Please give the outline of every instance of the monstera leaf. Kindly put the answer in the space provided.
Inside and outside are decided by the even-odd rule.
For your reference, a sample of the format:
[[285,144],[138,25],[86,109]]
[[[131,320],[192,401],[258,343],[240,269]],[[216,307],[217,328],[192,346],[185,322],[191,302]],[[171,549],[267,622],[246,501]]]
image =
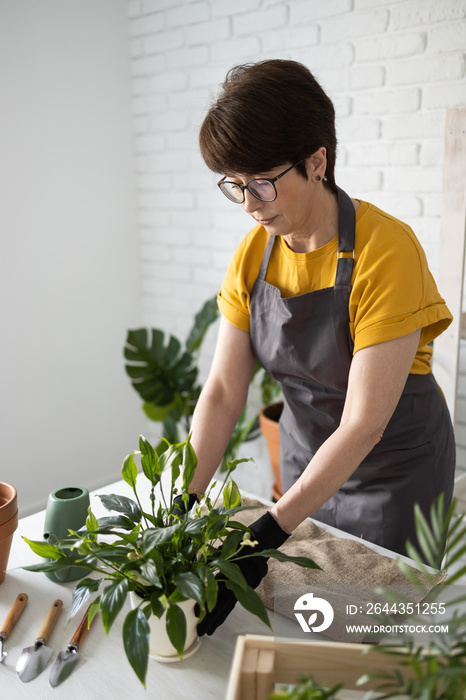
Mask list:
[[143,328],[128,331],[124,353],[126,361],[125,368],[134,388],[145,402],[160,406],[175,405],[192,392],[197,377],[198,371],[191,353],[182,350],[181,343],[171,334],[165,344],[165,335],[161,330],[155,329],[150,330]]
[[195,316],[193,326],[186,341],[186,349],[193,354],[199,351],[208,329],[217,319],[219,315],[216,295],[214,297],[206,301],[200,311]]

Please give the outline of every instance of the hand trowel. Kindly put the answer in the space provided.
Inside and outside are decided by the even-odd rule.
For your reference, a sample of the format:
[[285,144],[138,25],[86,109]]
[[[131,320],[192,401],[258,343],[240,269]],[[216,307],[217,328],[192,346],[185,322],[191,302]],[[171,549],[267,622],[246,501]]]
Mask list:
[[7,656],[7,652],[3,650],[4,643],[17,621],[28,601],[28,596],[24,593],[20,593],[17,597],[4,622],[0,630],[0,663],[2,663],[5,656]]
[[59,653],[51,669],[49,679],[50,685],[54,687],[66,679],[71,673],[80,656],[78,650],[88,630],[88,613],[91,606],[89,606],[73,636],[67,646],[67,648]]
[[34,645],[23,649],[16,666],[17,673],[21,681],[27,682],[33,679],[41,673],[45,668],[49,660],[53,650],[45,645],[57,621],[64,603],[60,600],[55,600],[50,609],[36,638]]

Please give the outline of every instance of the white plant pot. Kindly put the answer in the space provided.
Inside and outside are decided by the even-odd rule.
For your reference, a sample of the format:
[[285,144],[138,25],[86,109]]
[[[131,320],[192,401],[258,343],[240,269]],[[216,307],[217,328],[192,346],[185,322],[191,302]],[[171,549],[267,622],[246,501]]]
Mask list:
[[[166,628],[166,612],[159,618],[153,614],[148,620],[150,628],[149,653],[159,661],[168,662],[175,662],[181,660],[177,653],[168,636]],[[196,652],[200,645],[200,640],[197,635],[197,627],[198,619],[194,612],[196,602],[193,600],[188,600],[177,603],[184,613],[186,618],[187,633],[183,656],[184,659]],[[130,595],[131,605],[133,609],[141,605],[142,599],[131,590]]]

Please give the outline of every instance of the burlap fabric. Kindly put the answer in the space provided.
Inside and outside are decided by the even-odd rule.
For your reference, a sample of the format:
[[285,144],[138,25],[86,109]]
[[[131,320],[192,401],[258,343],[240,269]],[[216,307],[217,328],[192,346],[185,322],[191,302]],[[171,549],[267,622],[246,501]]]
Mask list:
[[[321,569],[309,569],[271,559],[268,560],[269,571],[257,590],[266,607],[273,611],[275,586],[285,587],[309,586],[317,596],[319,591],[332,605],[336,617],[329,631],[322,633],[331,639],[342,641],[361,642],[367,637],[363,632],[348,632],[346,628],[348,621],[346,605],[351,604],[366,609],[368,591],[372,592],[375,587],[391,587],[407,597],[414,604],[424,599],[432,588],[443,580],[444,576],[440,572],[434,576],[421,587],[411,585],[399,568],[395,560],[375,552],[360,542],[335,536],[306,519],[279,550],[289,555],[310,557]],[[238,513],[235,519],[249,526],[268,509],[260,501],[244,498],[244,505],[259,507]],[[291,618],[295,616],[291,608],[288,612],[280,607],[279,612]],[[353,617],[352,622],[368,622],[368,617]],[[371,600],[376,601],[383,600],[374,592]],[[359,593],[360,599],[355,599]]]

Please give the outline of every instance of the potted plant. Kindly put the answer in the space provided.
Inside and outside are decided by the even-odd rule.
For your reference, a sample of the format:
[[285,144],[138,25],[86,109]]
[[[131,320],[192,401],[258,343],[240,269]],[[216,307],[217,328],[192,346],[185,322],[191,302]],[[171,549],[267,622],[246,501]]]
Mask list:
[[[143,400],[143,410],[149,419],[163,424],[163,436],[174,444],[190,433],[192,417],[202,388],[198,381],[198,363],[201,347],[209,327],[217,320],[219,314],[216,296],[205,302],[200,310],[195,316],[193,325],[184,344],[172,334],[166,339],[163,330],[155,328],[150,329],[144,328],[128,330],[124,350],[125,368],[134,388]],[[220,472],[225,471],[227,462],[234,459],[241,444],[255,439],[260,435],[258,415],[248,419],[246,409],[240,417],[220,466]]]
[[[180,604],[192,599],[191,607],[198,606],[199,621],[215,606],[219,584],[217,574],[221,574],[227,587],[234,592],[240,604],[269,625],[268,615],[258,595],[246,582],[237,563],[244,558],[260,555],[294,563],[301,566],[318,568],[312,560],[304,557],[290,557],[277,550],[269,549],[257,553],[249,528],[234,520],[234,516],[244,508],[238,489],[230,474],[243,459],[231,461],[216,499],[214,495],[215,483],[187,513],[181,513],[176,501],[177,483],[181,486],[183,501],[188,509],[190,484],[197,466],[197,459],[188,437],[185,442],[172,444],[162,440],[163,449],[156,449],[141,435],[139,442],[139,451],[133,451],[124,461],[121,475],[134,492],[134,500],[125,496],[112,494],[99,496],[104,506],[112,515],[97,520],[90,508],[85,528],[52,545],[25,539],[36,554],[49,560],[26,568],[35,571],[58,571],[76,564],[79,555],[79,566],[86,568],[95,575],[79,582],[74,589],[69,617],[73,616],[92,594],[99,593],[89,610],[89,621],[100,611],[105,631],[109,632],[131,592],[140,598],[135,608],[125,614],[123,637],[127,658],[141,682],[145,684],[150,646],[150,620],[164,616],[166,633],[178,656],[182,658],[189,633],[186,627],[186,616]],[[139,453],[143,474],[138,473],[135,457]],[[139,475],[146,479],[141,490],[137,483]],[[147,504],[141,495],[145,485]]]
[[4,581],[14,533],[18,524],[18,516],[17,493],[16,488],[10,484],[0,481],[0,584]]
[[260,430],[266,441],[273,473],[274,477],[274,482],[272,486],[272,499],[277,502],[283,494],[280,471],[280,432],[279,421],[283,408],[283,401],[278,400],[281,394],[280,384],[264,370],[260,386],[262,408],[259,414],[259,420]]

